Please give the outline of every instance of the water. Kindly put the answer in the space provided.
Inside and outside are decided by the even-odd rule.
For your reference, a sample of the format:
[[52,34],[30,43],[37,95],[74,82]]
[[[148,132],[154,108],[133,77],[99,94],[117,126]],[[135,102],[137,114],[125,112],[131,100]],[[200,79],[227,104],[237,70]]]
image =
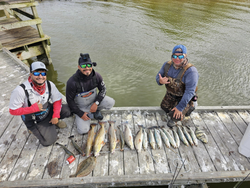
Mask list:
[[[52,80],[63,94],[65,94],[66,83],[69,77],[74,74],[77,69],[79,53],[89,53],[92,60],[98,64],[95,70],[101,74],[107,86],[107,95],[114,98],[116,102],[115,106],[159,106],[165,92],[165,87],[156,85],[155,77],[164,62],[170,60],[172,48],[178,44],[183,44],[187,47],[189,60],[198,70],[200,76],[198,85],[199,105],[206,106],[249,105],[250,97],[249,93],[250,71],[249,67],[250,45],[249,41],[250,35],[250,2],[246,0],[215,0],[211,1],[201,0],[111,0],[104,1],[100,0],[79,0],[67,1],[48,0],[40,2],[37,8],[39,16],[43,19],[42,27],[45,33],[51,37],[51,55],[53,64],[49,66],[48,79]],[[226,187],[233,187],[234,183],[228,184],[222,184]],[[217,184],[210,184],[210,188],[215,188]]]
[[250,1],[224,1],[216,0],[212,1],[200,0],[179,1],[171,0],[130,0],[126,1],[120,0],[96,1],[92,0],[78,1],[54,1],[42,1],[37,7],[38,13],[43,21],[42,26],[45,34],[51,36],[51,56],[54,64],[49,68],[51,72],[48,78],[55,82],[63,94],[65,94],[66,83],[69,77],[76,71],[79,53],[89,53],[92,60],[98,64],[95,70],[102,75],[107,86],[107,94],[116,100],[115,106],[159,106],[165,92],[165,88],[156,84],[155,77],[164,62],[170,60],[172,48],[177,44],[187,45],[189,61],[197,67],[200,77],[198,85],[199,105],[203,106],[230,105],[249,105],[250,93],[249,83],[250,79],[249,59],[250,51],[249,37],[250,33]]

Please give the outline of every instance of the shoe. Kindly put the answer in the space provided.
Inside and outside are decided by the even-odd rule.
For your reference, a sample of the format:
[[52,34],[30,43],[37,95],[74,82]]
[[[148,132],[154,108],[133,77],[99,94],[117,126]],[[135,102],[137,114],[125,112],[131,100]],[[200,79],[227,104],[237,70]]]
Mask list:
[[94,118],[97,120],[102,120],[103,118],[103,116],[99,110],[94,113]]
[[196,109],[192,106],[191,106],[185,115],[186,117],[189,116],[190,116],[190,114]]
[[58,128],[63,129],[61,128],[66,128],[67,126],[67,124],[63,121],[61,120],[60,119],[56,125]]
[[167,124],[168,127],[173,128],[175,126],[175,122],[174,121],[170,119]]

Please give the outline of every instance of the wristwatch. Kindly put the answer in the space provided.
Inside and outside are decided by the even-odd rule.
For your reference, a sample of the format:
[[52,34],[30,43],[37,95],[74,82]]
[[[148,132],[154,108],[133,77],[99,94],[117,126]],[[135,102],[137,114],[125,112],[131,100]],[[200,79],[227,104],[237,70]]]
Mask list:
[[98,106],[99,105],[99,101],[97,101],[94,103]]

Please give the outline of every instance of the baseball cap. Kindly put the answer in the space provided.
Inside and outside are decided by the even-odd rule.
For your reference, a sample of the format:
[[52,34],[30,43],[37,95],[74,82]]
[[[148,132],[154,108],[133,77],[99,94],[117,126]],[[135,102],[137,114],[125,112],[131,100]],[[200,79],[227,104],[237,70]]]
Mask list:
[[[172,51],[172,54],[176,53],[180,53],[187,54],[187,50],[185,46],[180,44],[180,45],[175,46]],[[178,50],[177,51],[177,49],[178,49]],[[179,50],[180,49],[182,50]]]
[[35,62],[33,62],[30,66],[30,72],[32,72],[36,70],[43,69],[47,71],[48,71],[46,68],[45,64],[43,62],[37,61]]

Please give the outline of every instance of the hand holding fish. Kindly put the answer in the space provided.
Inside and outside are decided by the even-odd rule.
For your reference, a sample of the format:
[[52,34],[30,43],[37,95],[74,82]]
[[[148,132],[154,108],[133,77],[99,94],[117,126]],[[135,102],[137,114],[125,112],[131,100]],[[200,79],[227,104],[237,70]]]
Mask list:
[[163,78],[159,72],[159,83],[162,84],[166,84],[170,83],[168,80],[168,78],[164,76]]
[[174,111],[173,118],[179,119],[180,117],[182,121],[183,115],[181,111],[180,111],[175,107],[170,111]]

